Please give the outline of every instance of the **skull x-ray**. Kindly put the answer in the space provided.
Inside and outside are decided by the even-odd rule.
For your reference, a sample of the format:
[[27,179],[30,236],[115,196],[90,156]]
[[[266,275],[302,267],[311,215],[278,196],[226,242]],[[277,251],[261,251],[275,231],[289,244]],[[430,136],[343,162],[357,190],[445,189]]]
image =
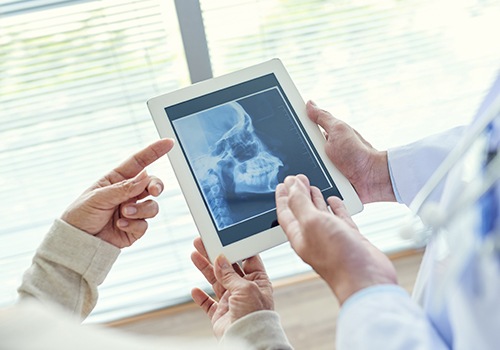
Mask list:
[[[238,222],[246,217],[255,215],[263,211],[272,210],[274,206],[273,199],[275,188],[279,182],[278,174],[284,163],[267,148],[256,132],[250,116],[238,102],[233,101],[193,115],[175,122],[177,130],[185,130],[189,137],[189,141],[184,142],[184,148],[210,210],[219,230],[223,229]],[[248,200],[256,201],[259,205],[249,205]],[[237,210],[245,203],[245,212]],[[255,213],[250,212],[253,206]]]
[[316,154],[278,86],[274,76],[265,76],[253,82],[249,82],[227,90],[220,91],[170,107],[167,111],[182,149],[217,230],[222,244],[226,245],[262,231],[277,224],[274,194],[277,184],[283,181],[287,175],[301,173],[306,175],[314,185],[320,188],[327,195],[340,195]]

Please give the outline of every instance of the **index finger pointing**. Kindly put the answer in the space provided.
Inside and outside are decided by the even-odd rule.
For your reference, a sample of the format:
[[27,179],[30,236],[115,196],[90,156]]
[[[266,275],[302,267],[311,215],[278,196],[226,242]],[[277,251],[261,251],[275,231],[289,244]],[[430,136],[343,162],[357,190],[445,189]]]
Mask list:
[[172,149],[174,143],[173,139],[162,139],[153,143],[136,153],[126,160],[116,168],[115,167],[114,172],[120,175],[124,179],[132,178],[142,171],[146,167],[152,163],[160,158]]

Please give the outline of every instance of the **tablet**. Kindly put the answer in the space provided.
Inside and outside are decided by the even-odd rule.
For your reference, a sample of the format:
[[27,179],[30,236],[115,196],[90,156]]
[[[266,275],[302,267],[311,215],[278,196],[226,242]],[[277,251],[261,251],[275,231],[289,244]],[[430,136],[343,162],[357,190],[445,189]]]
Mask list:
[[318,126],[308,119],[304,102],[280,60],[274,59],[239,71],[204,81],[176,91],[152,98],[148,102],[148,107],[160,136],[175,139],[176,144],[168,156],[211,262],[222,252],[231,262],[239,261],[282,243],[287,240],[277,221],[274,189],[287,175],[305,174],[313,185],[318,186],[326,198],[333,195],[342,198],[351,214],[362,211],[362,204],[348,180],[331,164],[324,151],[325,140]]

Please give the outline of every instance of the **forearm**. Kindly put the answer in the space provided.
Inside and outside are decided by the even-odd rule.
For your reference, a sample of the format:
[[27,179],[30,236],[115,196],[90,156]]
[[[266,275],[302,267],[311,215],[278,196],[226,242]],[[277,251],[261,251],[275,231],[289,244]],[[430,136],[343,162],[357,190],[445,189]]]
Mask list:
[[22,283],[18,290],[20,299],[32,298],[57,304],[84,319],[92,310],[96,304],[98,295],[97,286],[101,284],[118,256],[121,250],[103,241],[75,228],[60,220],[56,220],[34,256],[31,267],[24,274]]

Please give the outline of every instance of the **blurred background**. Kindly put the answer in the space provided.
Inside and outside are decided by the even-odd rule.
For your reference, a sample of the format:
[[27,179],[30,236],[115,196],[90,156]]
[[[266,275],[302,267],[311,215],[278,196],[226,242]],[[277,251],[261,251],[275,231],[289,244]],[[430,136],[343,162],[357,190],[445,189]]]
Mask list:
[[[305,100],[312,99],[320,106],[353,126],[378,149],[386,149],[469,121],[500,67],[500,2],[491,0],[179,0],[11,0],[3,0],[0,7],[0,306],[8,306],[16,301],[16,290],[36,248],[53,221],[74,198],[101,176],[132,153],[159,138],[145,103],[151,97],[276,57],[282,60]],[[160,214],[150,222],[149,233],[133,247],[125,249],[100,290],[101,297],[88,322],[109,322],[187,302],[193,286],[208,287],[191,263],[192,240],[198,234],[166,156],[148,171],[163,178],[167,188],[160,198]],[[389,255],[417,247],[416,243],[399,238],[398,227],[407,210],[401,204],[369,204],[354,219],[368,239]],[[285,244],[261,254],[273,282],[307,273],[311,270]]]

